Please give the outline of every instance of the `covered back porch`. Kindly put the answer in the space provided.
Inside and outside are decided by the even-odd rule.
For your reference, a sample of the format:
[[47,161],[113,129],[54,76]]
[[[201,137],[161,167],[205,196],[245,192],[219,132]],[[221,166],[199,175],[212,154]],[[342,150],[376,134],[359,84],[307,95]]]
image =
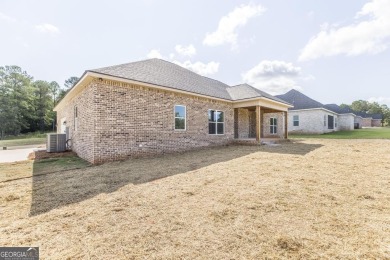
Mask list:
[[288,139],[288,111],[289,105],[280,102],[260,99],[252,102],[242,102],[234,105],[234,137],[236,141],[255,143],[260,143],[263,141],[268,141],[272,140],[274,141]]

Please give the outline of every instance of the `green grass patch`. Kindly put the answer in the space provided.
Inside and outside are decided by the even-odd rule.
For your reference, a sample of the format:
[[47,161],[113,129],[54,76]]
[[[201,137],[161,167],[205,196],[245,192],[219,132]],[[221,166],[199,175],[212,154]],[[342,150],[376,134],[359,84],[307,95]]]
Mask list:
[[84,168],[91,165],[88,162],[74,155],[69,156],[36,160],[29,160],[11,163],[0,163],[0,182],[5,181],[22,178],[37,176],[54,172],[76,169]]
[[22,139],[39,138],[45,138],[48,133],[54,133],[52,132],[47,132],[43,133],[39,132],[29,132],[31,133],[22,134],[15,136],[7,136],[2,140],[9,140]]
[[47,133],[52,133],[50,132],[45,133],[37,132],[33,132],[31,133],[23,134],[16,136],[6,136],[4,139],[0,140],[0,147],[4,147],[4,146],[8,147],[15,146],[22,146],[29,145],[44,144],[46,143],[46,139]]
[[8,147],[15,146],[36,145],[41,144],[45,144],[46,142],[46,134],[44,137],[30,138],[14,139],[4,140],[0,140],[0,147],[4,147],[4,146]]
[[33,165],[33,171],[34,175],[39,174],[45,173],[52,172],[67,170],[79,168],[83,168],[91,164],[88,163],[88,162],[76,156],[68,156],[66,157],[50,158],[46,159],[36,160]]
[[350,131],[340,131],[322,134],[291,134],[290,133],[289,138],[295,139],[293,138],[308,138],[331,139],[390,139],[390,128],[386,127],[382,127],[384,128],[371,128],[357,129]]

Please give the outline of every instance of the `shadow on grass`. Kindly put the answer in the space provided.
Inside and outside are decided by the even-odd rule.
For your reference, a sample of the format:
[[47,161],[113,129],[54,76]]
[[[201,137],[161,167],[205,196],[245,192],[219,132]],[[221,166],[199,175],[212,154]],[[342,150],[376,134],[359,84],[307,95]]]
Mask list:
[[281,154],[302,155],[302,156],[307,154],[323,146],[322,144],[309,144],[305,143],[300,140],[294,140],[280,145],[272,146],[263,146],[260,151],[260,152],[264,152]]
[[192,151],[176,154],[172,154],[151,158],[130,159],[126,161],[109,163],[97,166],[89,167],[81,169],[65,171],[42,175],[35,174],[41,166],[34,164],[33,170],[32,193],[32,201],[30,211],[30,216],[34,216],[74,203],[80,202],[102,193],[111,193],[128,184],[138,185],[174,175],[185,173],[215,164],[228,161],[254,153],[271,153],[304,155],[320,147],[322,145],[293,142],[274,147],[260,146],[240,146],[236,145]]

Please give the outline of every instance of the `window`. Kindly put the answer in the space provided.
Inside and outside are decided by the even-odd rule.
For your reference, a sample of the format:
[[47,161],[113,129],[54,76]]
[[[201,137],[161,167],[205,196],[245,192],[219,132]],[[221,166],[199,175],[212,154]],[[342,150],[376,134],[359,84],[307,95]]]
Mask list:
[[77,131],[78,123],[78,110],[76,105],[74,108],[74,130]]
[[175,130],[186,130],[186,107],[181,105],[175,105],[174,110],[175,128]]
[[223,135],[224,133],[224,112],[215,110],[208,110],[209,131],[209,134],[216,135]]
[[335,117],[334,120],[334,125],[336,129],[337,127],[337,117]]
[[270,133],[273,134],[277,134],[277,118],[271,117],[270,120]]
[[327,126],[327,121],[326,117],[328,116],[324,115],[324,126]]
[[293,118],[293,126],[299,126],[299,115],[294,115]]

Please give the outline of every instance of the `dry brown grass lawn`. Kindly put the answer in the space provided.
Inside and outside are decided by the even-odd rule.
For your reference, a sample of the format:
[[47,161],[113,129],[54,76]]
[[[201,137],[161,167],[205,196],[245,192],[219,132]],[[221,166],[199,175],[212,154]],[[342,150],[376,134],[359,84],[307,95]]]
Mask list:
[[390,259],[390,140],[319,140],[313,139],[285,144],[280,147],[261,147],[233,146],[209,149],[150,159],[136,159],[82,169],[44,175],[0,184],[0,246],[40,246],[42,259],[49,259],[119,259],[261,259],[268,258],[335,259]]

